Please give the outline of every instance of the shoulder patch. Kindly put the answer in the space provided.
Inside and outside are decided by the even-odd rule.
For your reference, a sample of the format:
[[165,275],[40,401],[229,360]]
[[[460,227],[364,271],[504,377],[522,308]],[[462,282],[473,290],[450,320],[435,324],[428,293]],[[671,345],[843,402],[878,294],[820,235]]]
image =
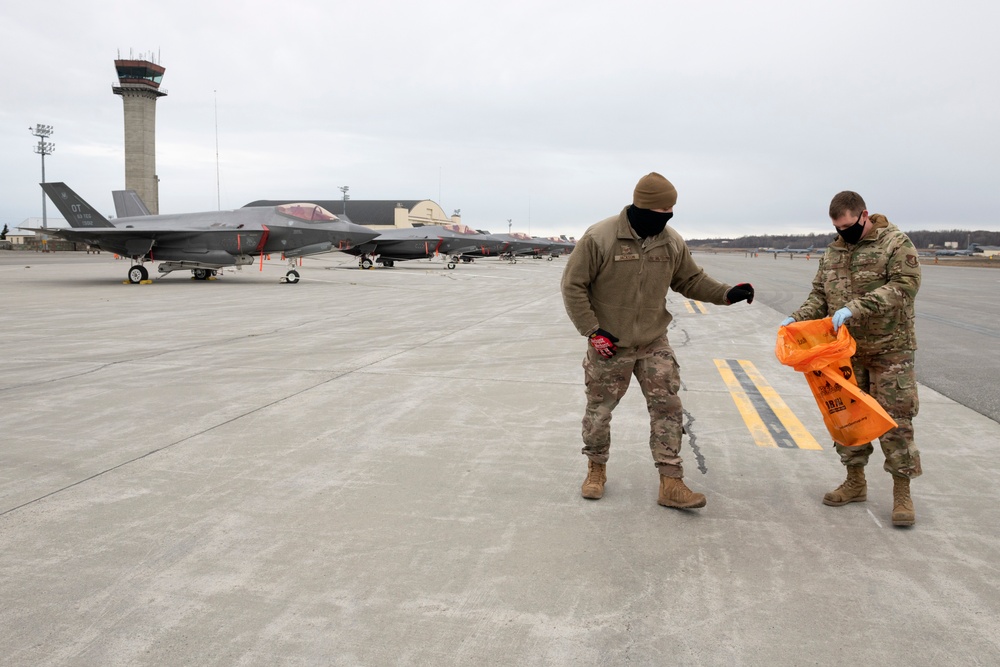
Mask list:
[[908,267],[912,268],[916,268],[919,264],[917,256],[912,254],[907,254],[905,259],[905,263]]

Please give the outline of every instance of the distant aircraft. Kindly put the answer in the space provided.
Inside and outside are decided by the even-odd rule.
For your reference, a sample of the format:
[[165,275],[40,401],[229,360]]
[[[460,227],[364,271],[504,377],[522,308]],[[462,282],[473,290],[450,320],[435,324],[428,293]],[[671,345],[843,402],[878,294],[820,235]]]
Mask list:
[[346,249],[373,239],[378,233],[367,228],[340,220],[330,212],[314,204],[302,203],[225,211],[149,216],[147,208],[134,191],[119,191],[115,196],[116,210],[134,214],[110,222],[63,183],[41,183],[41,187],[71,225],[68,229],[31,229],[73,242],[83,243],[130,258],[133,262],[128,271],[129,283],[139,283],[149,278],[144,262],[159,262],[157,269],[162,275],[177,270],[191,270],[194,278],[205,281],[223,267],[253,265],[255,257],[271,253],[282,253],[290,266],[282,282],[297,283],[300,275],[293,267],[296,257]]
[[530,236],[524,233],[515,232],[510,234],[495,234],[493,236],[504,241],[508,244],[506,249],[502,252],[501,257],[512,263],[516,263],[516,258],[529,255],[539,256],[553,245],[552,241]]
[[762,252],[778,254],[780,253],[799,254],[810,254],[816,252],[815,247],[812,245],[805,249],[791,248],[789,245],[782,249],[772,248],[758,248],[758,252]]
[[547,237],[545,240],[552,242],[547,251],[550,255],[550,259],[571,253],[575,247],[575,241],[572,241],[563,235],[558,237]]
[[980,245],[976,243],[970,243],[966,249],[941,249],[934,252],[934,256],[970,256],[974,254],[983,253],[983,251]]
[[380,233],[375,232],[375,237],[367,241],[341,250],[345,252],[359,257],[359,266],[364,269],[371,268],[376,262],[387,267],[393,267],[395,261],[402,261],[418,259],[428,259],[439,256],[447,259],[447,269],[454,269],[459,258],[463,253],[475,251],[483,241],[476,233],[471,235],[456,232],[439,225],[389,229]]

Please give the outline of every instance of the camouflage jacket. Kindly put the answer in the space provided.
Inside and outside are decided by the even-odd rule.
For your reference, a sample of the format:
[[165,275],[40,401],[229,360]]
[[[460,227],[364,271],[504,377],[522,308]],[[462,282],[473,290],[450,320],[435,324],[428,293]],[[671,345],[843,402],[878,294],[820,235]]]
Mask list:
[[848,329],[857,342],[859,354],[871,354],[916,349],[914,325],[914,301],[922,278],[917,252],[909,238],[882,214],[872,214],[873,229],[855,245],[849,245],[838,236],[826,249],[812,283],[812,290],[806,301],[792,316],[798,321],[828,317],[842,307],[847,307],[853,315],[846,322]]
[[710,278],[694,261],[681,235],[669,226],[657,235],[640,241],[627,221],[626,208],[621,213],[591,226],[577,243],[569,257],[563,274],[561,286],[566,311],[578,331],[585,337],[600,327],[619,338],[619,345],[628,347],[647,344],[664,335],[672,318],[666,307],[666,296],[669,289],[693,299],[721,305],[730,286]]

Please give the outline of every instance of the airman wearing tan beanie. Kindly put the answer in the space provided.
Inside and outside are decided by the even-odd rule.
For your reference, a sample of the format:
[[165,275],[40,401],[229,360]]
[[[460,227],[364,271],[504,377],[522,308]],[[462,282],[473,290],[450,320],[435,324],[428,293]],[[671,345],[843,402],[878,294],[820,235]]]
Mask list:
[[677,191],[670,181],[658,173],[652,172],[640,178],[634,190],[633,199],[634,206],[644,209],[652,209],[667,210],[673,207],[677,200]]

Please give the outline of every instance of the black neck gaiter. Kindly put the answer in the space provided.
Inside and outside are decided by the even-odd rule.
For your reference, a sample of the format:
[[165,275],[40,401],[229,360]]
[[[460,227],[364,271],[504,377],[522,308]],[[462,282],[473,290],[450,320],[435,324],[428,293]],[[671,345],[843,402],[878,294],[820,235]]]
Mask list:
[[627,215],[630,225],[640,238],[646,238],[657,235],[662,232],[668,222],[673,216],[673,212],[658,212],[648,209],[641,208],[631,205],[627,210]]

